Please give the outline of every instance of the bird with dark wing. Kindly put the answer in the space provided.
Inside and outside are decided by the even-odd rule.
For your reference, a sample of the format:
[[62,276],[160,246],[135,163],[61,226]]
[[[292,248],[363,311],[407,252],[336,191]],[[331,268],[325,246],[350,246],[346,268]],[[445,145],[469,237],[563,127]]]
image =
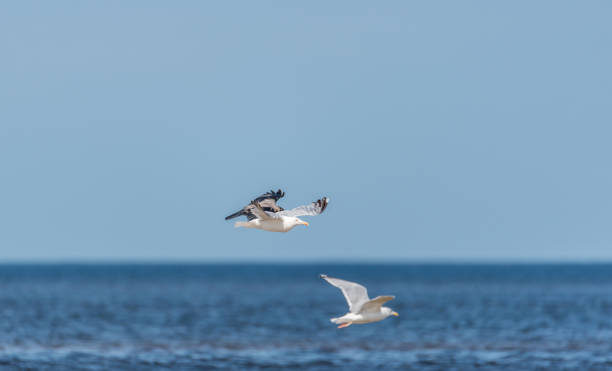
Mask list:
[[[296,226],[301,225],[309,226],[309,223],[299,218],[301,216],[313,216],[321,214],[327,207],[330,198],[324,197],[310,204],[299,206],[290,210],[283,210],[279,207],[280,211],[269,211],[264,208],[264,202],[270,200],[266,198],[263,203],[257,200],[253,200],[249,205],[239,212],[231,215],[225,219],[240,215],[247,215],[248,221],[246,222],[239,221],[234,224],[235,227],[239,227],[259,229],[272,232],[288,232]],[[275,203],[274,206],[278,207]]]
[[269,192],[265,193],[258,197],[240,210],[224,218],[227,220],[238,217],[243,215],[246,216],[249,221],[258,218],[253,212],[254,206],[253,202],[257,202],[261,207],[265,211],[274,213],[279,212],[285,210],[275,203],[286,194],[280,189],[275,192],[271,189]]

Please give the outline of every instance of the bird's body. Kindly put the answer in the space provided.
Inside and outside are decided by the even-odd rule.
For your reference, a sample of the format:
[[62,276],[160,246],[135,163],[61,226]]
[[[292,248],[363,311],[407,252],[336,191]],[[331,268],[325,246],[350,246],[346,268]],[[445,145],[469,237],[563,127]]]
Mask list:
[[357,324],[363,324],[376,322],[381,321],[386,318],[390,315],[392,315],[391,309],[386,307],[381,307],[381,311],[376,312],[355,314],[350,312],[341,317],[335,318],[330,319],[331,322],[337,324],[341,325],[346,323]]
[[288,232],[296,226],[300,224],[308,225],[307,223],[302,221],[299,218],[282,216],[278,218],[272,218],[264,219],[256,218],[246,222],[236,222],[234,227],[241,227],[259,229],[272,232]]
[[312,216],[321,214],[326,209],[329,199],[324,197],[308,205],[299,206],[290,210],[285,210],[281,207],[276,205],[276,201],[285,195],[280,189],[276,192],[271,191],[258,197],[242,209],[235,213],[225,218],[227,220],[239,216],[244,215],[248,218],[246,222],[239,221],[234,224],[236,228],[240,227],[258,229],[273,232],[287,232],[299,225],[310,225],[297,216]]
[[352,324],[363,324],[381,321],[391,315],[398,316],[398,314],[389,308],[381,306],[388,301],[392,300],[395,296],[379,296],[373,299],[369,299],[366,288],[360,284],[335,278],[332,278],[325,275],[320,276],[332,285],[340,289],[344,296],[349,306],[349,312],[340,317],[330,319],[331,322],[339,325],[338,328],[348,327]]

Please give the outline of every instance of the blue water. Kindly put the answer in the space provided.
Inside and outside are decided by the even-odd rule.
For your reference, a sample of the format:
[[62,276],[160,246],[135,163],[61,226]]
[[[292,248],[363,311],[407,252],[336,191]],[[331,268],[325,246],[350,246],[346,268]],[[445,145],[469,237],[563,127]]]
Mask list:
[[[358,369],[471,370],[612,369],[612,265],[0,265],[0,369],[240,369]],[[387,304],[401,315],[377,323],[337,329],[328,319],[345,313],[347,308],[341,293],[317,277],[321,273],[360,282],[367,286],[371,296],[391,294],[397,298]]]

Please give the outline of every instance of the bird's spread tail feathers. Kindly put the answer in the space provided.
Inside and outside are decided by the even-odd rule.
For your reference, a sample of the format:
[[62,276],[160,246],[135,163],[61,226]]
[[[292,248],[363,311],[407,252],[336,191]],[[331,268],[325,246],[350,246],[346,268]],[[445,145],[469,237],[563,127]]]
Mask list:
[[234,226],[235,228],[244,227],[248,227],[248,222],[244,222],[238,221],[239,222],[235,222]]
[[330,321],[331,322],[335,324],[338,324],[342,323],[341,318],[331,318]]

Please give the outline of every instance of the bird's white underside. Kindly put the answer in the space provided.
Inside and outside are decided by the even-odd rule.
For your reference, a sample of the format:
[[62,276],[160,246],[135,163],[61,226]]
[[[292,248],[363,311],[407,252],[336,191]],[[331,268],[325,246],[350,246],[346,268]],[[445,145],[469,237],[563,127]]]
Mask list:
[[269,218],[263,219],[259,218],[246,222],[236,222],[234,227],[241,227],[259,229],[272,232],[287,232],[294,228],[295,226],[300,224],[301,220],[297,218],[291,217],[281,216],[276,218]]

